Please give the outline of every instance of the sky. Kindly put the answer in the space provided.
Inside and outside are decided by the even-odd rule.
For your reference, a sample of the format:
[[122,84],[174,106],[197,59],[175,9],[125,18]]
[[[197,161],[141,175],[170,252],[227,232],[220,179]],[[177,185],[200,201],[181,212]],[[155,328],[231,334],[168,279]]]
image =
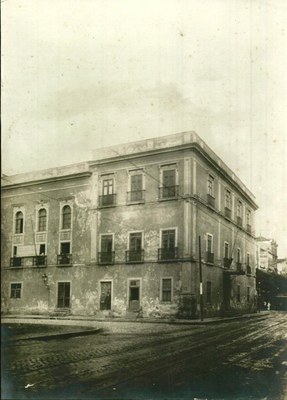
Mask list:
[[240,178],[255,195],[259,206],[257,213],[257,234],[277,240],[279,257],[287,257],[287,136],[286,132],[287,98],[287,0],[21,0],[3,0],[2,7],[2,172],[8,175],[74,163],[91,159],[91,150],[106,146],[186,131],[196,131],[202,138]]

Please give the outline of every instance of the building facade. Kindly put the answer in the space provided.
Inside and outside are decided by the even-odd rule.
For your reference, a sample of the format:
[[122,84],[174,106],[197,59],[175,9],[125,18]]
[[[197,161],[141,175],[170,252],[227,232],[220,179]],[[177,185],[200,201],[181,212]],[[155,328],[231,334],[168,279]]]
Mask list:
[[258,256],[258,268],[263,270],[267,272],[277,272],[277,264],[278,260],[277,251],[278,245],[274,239],[264,238],[266,237],[259,236],[258,238],[257,236]]
[[[6,177],[3,181],[2,220],[2,311],[8,313],[68,313],[82,315],[123,317],[141,314],[145,317],[165,317],[196,318],[199,314],[200,294],[203,299],[204,316],[211,316],[236,312],[248,312],[256,310],[256,289],[255,280],[256,246],[254,227],[255,200],[253,195],[208,146],[193,131],[121,145],[95,151],[93,161],[64,167]],[[201,240],[201,264],[199,257],[199,236]],[[202,281],[200,282],[200,263],[202,268]]]

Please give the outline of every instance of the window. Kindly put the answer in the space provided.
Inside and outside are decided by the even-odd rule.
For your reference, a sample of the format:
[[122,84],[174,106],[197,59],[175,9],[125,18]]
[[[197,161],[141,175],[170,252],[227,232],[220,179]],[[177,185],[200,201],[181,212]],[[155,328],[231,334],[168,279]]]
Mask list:
[[100,251],[98,254],[98,262],[101,264],[106,264],[113,263],[114,261],[113,241],[113,235],[111,234],[103,234],[102,236],[101,234],[100,245]]
[[246,221],[247,225],[251,225],[251,212],[248,208],[246,211]]
[[164,260],[173,259],[177,258],[176,236],[176,230],[174,229],[170,229],[166,230],[162,230],[161,233],[161,247],[159,250],[159,260]]
[[130,192],[129,201],[136,202],[136,201],[140,201],[144,199],[143,182],[143,174],[139,173],[141,174],[132,174],[130,178]]
[[236,259],[238,264],[242,263],[241,262],[241,251],[238,247],[237,252],[237,259]]
[[177,170],[174,168],[164,168],[164,166],[161,172],[161,184],[159,196],[162,199],[174,198],[177,197],[178,193],[177,178]]
[[15,299],[17,298],[21,298],[22,284],[20,283],[11,283],[10,297]]
[[207,260],[205,260],[209,263],[213,263],[214,262],[213,245],[213,235],[209,234],[207,234],[206,243],[206,252]]
[[232,205],[231,192],[227,189],[226,188],[225,195],[225,207],[230,210],[232,209]]
[[241,289],[240,285],[237,285],[236,300],[238,302],[242,301],[241,300]]
[[129,262],[138,262],[143,261],[142,237],[142,232],[135,232],[129,234],[129,249],[126,254],[126,261]]
[[65,205],[62,209],[62,229],[71,229],[71,207],[69,205]]
[[214,197],[214,180],[213,176],[209,175],[208,177],[207,186],[207,194],[213,197]]
[[15,216],[15,233],[18,234],[22,234],[23,232],[24,224],[24,220],[23,213],[20,211],[18,211]]
[[246,262],[247,266],[250,266],[250,255],[251,254],[247,253],[246,258]]
[[46,209],[43,208],[38,211],[38,231],[41,232],[46,231],[47,219],[47,213]]
[[57,264],[60,265],[71,265],[72,263],[71,245],[70,242],[61,242],[60,245],[60,255],[58,255],[57,260]]
[[240,217],[241,219],[242,215],[242,202],[239,200],[238,199],[237,206],[237,217]]
[[250,302],[250,287],[247,287],[247,302]]
[[212,282],[208,281],[206,283],[206,301],[209,305],[211,302],[211,283]]
[[228,259],[229,257],[229,244],[230,243],[226,242],[224,244],[224,258]]
[[112,178],[107,178],[109,179],[104,179],[102,183],[102,197],[101,195],[99,199],[100,203],[100,206],[104,206],[102,207],[109,206],[113,206],[115,203],[114,184],[114,179]]
[[170,278],[163,278],[162,281],[162,291],[161,295],[163,303],[164,302],[170,302],[172,299],[172,279]]

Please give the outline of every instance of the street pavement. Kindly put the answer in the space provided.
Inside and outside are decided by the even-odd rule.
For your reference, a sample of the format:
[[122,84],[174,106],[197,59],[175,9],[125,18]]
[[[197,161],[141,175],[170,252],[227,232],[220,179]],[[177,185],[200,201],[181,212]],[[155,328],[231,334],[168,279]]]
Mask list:
[[[27,319],[25,326],[22,319],[4,319],[4,328],[10,330],[9,340],[5,340],[2,352],[2,359],[5,367],[2,373],[2,399],[29,399],[102,399],[106,398],[125,399],[139,398],[144,399],[173,398],[194,399],[278,399],[282,400],[287,398],[287,328],[287,314],[272,312],[268,314],[261,313],[258,317],[220,321],[206,321],[206,324],[181,324],[98,321],[75,321],[71,320],[59,321]],[[86,336],[80,333],[90,328],[102,330]],[[68,331],[79,332],[73,337],[62,336]],[[58,337],[48,341],[43,337],[59,333]]]

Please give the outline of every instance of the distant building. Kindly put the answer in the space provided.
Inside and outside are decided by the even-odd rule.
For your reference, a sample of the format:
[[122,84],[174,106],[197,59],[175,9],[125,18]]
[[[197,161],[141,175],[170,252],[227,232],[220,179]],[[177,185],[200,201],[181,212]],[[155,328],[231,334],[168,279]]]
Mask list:
[[284,275],[287,276],[287,258],[283,259],[278,259],[277,262],[277,268],[278,272],[280,275]]
[[[256,310],[256,288],[255,284],[256,244],[254,232],[254,213],[257,208],[253,195],[209,147],[193,131],[121,145],[94,151],[94,161],[7,177],[3,180],[2,223],[2,311],[10,313],[68,313],[81,315],[114,316],[170,317],[195,318],[199,315],[200,293],[203,293],[204,316],[210,316],[233,312],[248,312]],[[199,276],[199,235],[201,239],[202,285]]]
[[258,261],[258,268],[259,268],[267,272],[277,272],[277,262],[278,258],[277,253],[277,249],[278,245],[274,239],[270,239],[260,236],[261,237],[257,237]]

